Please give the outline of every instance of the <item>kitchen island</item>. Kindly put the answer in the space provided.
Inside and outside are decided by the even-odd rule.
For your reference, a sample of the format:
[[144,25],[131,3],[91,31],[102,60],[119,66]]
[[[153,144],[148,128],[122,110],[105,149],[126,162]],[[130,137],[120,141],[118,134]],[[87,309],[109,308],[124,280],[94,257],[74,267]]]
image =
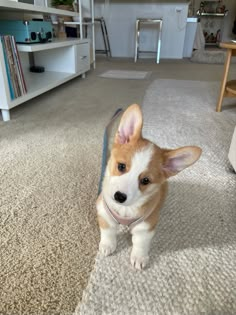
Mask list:
[[[160,59],[183,59],[183,53],[184,43],[186,28],[189,2],[187,1],[163,0],[155,1],[123,0],[95,0],[95,16],[99,17],[103,16],[106,22],[113,57],[134,57],[135,43],[135,24],[136,18],[163,18],[163,25]],[[157,29],[148,27],[141,32],[140,39],[140,50],[156,51],[157,39]],[[96,34],[96,48],[100,49],[104,48],[102,34],[97,25],[95,29],[97,29]],[[150,53],[146,57],[150,57]]]

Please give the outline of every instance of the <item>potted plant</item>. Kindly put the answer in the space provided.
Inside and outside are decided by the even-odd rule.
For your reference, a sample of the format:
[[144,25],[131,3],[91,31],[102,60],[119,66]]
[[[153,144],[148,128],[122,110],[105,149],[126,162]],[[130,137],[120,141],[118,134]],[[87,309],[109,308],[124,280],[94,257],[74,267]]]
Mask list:
[[[52,6],[58,9],[69,11],[74,11],[74,0],[52,0]],[[72,21],[72,18],[67,16],[64,16],[62,17],[64,21],[68,22]]]
[[52,0],[52,6],[57,8],[59,9],[71,11],[74,11],[73,6],[73,4],[74,0]]

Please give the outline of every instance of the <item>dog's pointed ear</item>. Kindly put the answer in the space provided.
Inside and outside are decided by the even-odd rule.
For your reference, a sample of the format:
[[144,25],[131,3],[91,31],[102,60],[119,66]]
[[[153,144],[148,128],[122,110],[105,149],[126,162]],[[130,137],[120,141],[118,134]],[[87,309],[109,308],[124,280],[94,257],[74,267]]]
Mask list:
[[142,133],[142,128],[143,122],[141,109],[139,105],[135,104],[133,104],[128,107],[122,116],[117,132],[116,131],[115,142],[117,144],[122,144],[137,140],[141,137]]
[[173,150],[163,150],[163,159],[162,168],[164,173],[167,178],[175,175],[184,169],[190,166],[196,162],[199,158],[202,152],[201,148],[200,148],[196,146],[185,146],[187,147],[183,147]]

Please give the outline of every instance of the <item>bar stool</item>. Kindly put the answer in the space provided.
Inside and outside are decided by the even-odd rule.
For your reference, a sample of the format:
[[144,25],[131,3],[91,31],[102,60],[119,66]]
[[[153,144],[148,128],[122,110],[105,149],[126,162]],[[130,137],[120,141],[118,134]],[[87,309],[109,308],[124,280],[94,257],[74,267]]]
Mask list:
[[94,21],[100,23],[100,27],[102,32],[104,44],[104,50],[96,50],[97,53],[102,53],[107,55],[107,57],[111,57],[111,51],[109,39],[106,25],[105,21],[103,17],[99,18],[95,18]]
[[[106,54],[107,57],[112,57],[110,43],[109,39],[106,25],[105,21],[103,17],[98,17],[100,18],[94,18],[94,23],[98,23],[100,26],[102,34],[104,45],[104,49],[99,49],[101,50],[96,49],[95,52],[101,54]],[[91,22],[91,18],[84,18],[84,22]],[[85,29],[85,38],[87,38],[87,26],[85,23],[86,28]]]
[[139,57],[139,53],[142,52],[140,53],[148,52],[153,53],[153,51],[140,51],[139,48],[139,43],[140,31],[142,24],[157,25],[159,28],[157,43],[157,48],[156,63],[159,63],[160,57],[161,40],[162,24],[163,20],[160,18],[156,19],[152,18],[137,18],[136,21],[136,30],[135,34],[136,38],[135,47],[135,53],[134,62],[136,62]]

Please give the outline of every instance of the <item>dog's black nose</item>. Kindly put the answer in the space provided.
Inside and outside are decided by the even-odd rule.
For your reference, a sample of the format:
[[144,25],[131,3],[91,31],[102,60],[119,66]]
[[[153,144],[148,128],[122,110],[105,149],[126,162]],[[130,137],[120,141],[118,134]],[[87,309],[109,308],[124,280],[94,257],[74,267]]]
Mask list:
[[127,197],[127,195],[123,193],[122,193],[119,191],[117,191],[114,195],[114,199],[120,203],[122,203],[126,201]]

